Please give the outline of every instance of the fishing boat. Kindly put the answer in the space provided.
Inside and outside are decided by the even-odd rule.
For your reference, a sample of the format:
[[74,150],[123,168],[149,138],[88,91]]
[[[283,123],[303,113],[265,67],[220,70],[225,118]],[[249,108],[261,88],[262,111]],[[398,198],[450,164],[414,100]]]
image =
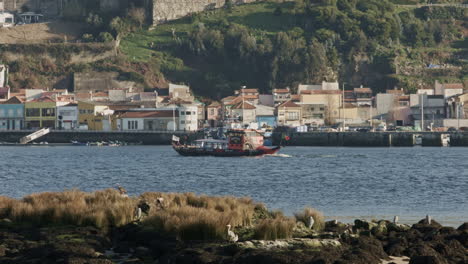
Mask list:
[[268,147],[264,146],[263,137],[258,131],[250,129],[232,129],[227,132],[227,139],[202,139],[196,140],[188,144],[181,144],[179,138],[174,135],[172,139],[172,146],[176,152],[183,156],[206,156],[227,157],[250,156],[259,156],[269,154],[275,154],[280,150],[280,146],[274,147]]

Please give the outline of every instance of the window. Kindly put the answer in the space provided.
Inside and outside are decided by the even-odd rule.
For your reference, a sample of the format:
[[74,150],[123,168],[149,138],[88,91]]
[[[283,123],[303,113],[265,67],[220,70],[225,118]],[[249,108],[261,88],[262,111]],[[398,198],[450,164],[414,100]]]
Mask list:
[[48,117],[52,117],[55,116],[55,108],[45,108],[43,109],[42,110],[42,116]]
[[215,115],[214,110],[215,109],[210,109],[210,115]]
[[194,115],[196,115],[196,112],[194,111],[191,113]]
[[325,110],[324,107],[320,107],[320,111],[324,111]]
[[10,117],[14,116],[14,110],[13,109],[9,109],[8,112],[8,116],[10,116]]
[[191,115],[191,113],[192,112],[188,111],[187,110],[186,115]]
[[287,119],[290,120],[297,120],[298,118],[298,112],[287,112]]
[[185,124],[185,121],[183,120],[182,119],[181,124]]
[[39,117],[40,115],[40,109],[38,108],[30,108],[26,109],[26,116],[35,117]]
[[18,116],[22,116],[23,114],[23,110],[21,109],[17,109],[17,114]]
[[5,23],[11,23],[9,24],[13,23],[13,18],[9,17],[11,18],[5,18]]
[[181,111],[181,113],[180,111],[181,115],[185,115],[185,111]]
[[5,115],[5,111],[7,110],[0,110],[0,117],[4,116]]

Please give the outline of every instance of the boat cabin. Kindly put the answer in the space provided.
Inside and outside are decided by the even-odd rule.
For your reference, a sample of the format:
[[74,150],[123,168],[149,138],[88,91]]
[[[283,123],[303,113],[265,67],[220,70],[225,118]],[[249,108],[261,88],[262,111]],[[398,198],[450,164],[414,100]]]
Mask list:
[[199,139],[201,140],[196,140],[195,143],[196,148],[210,150],[217,149],[224,150],[228,149],[228,142],[225,140],[205,139]]
[[227,136],[228,134],[229,149],[238,150],[252,150],[256,149],[261,146],[263,146],[264,141],[263,135],[255,130],[249,129],[244,129],[242,130],[238,129],[233,129],[228,131]]

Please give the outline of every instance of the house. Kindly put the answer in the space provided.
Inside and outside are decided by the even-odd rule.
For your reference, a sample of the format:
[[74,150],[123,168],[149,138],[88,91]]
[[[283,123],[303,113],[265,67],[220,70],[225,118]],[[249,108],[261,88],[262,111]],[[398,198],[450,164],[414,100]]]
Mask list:
[[289,126],[296,127],[302,125],[301,120],[302,122],[302,107],[299,105],[291,101],[287,101],[277,107],[277,122],[278,126]]
[[461,94],[463,94],[464,87],[462,83],[450,83],[442,84],[437,81],[435,81],[434,92],[435,95],[443,95],[445,99],[446,98],[456,95]]
[[57,102],[48,96],[44,96],[30,101],[26,101],[24,105],[25,111],[25,127],[28,129],[49,128],[56,129],[56,112]]
[[171,110],[167,109],[167,110],[154,109],[150,110],[144,110],[140,110],[130,111],[123,114],[119,117],[119,127],[123,130],[139,130],[162,131],[166,131],[181,130],[178,126],[179,122],[179,111]]
[[23,129],[24,123],[24,105],[22,100],[17,97],[13,97],[6,101],[0,104],[0,130],[19,130]]
[[246,101],[242,102],[242,101],[232,106],[231,111],[233,118],[237,118],[237,120],[241,122],[240,123],[241,127],[250,126],[251,124],[256,122],[256,107],[252,104]]
[[302,119],[301,124],[304,125],[315,126],[322,125],[325,123],[325,119],[327,112],[327,106],[324,104],[304,104],[298,103],[299,106],[301,106]]
[[398,126],[408,126],[413,124],[413,119],[411,110],[410,105],[410,96],[404,94],[403,90],[397,89],[392,90],[387,90],[386,93],[378,93],[376,96],[376,112],[375,117],[379,119],[385,120],[388,124],[392,124]]
[[275,106],[274,101],[274,96],[271,94],[260,94],[258,98],[258,103],[259,105],[263,105],[273,107]]
[[[443,126],[443,121],[442,121],[445,117],[445,100],[443,95],[412,94],[410,96],[410,105],[413,119],[415,120],[415,126],[419,127],[424,129],[430,126]],[[424,117],[424,124],[421,126],[422,117]]]
[[210,126],[211,127],[215,127],[222,126],[222,107],[220,103],[215,101],[208,105],[207,108],[207,120]]
[[302,91],[316,91],[320,90],[322,91],[339,90],[339,86],[338,82],[327,82],[323,81],[322,84],[316,85],[299,84],[298,87],[297,94],[301,94]]
[[342,97],[342,92],[339,90],[305,90],[301,91],[300,98],[300,104],[304,104],[325,105],[327,110],[325,117],[325,124],[335,124],[341,115]]
[[[5,27],[10,27],[14,26],[15,23],[14,14],[9,12],[3,12],[0,7],[0,28]],[[2,4],[1,2],[0,5]]]
[[254,89],[250,88],[251,89],[245,88],[235,91],[235,94],[238,95],[239,100],[247,101],[248,102],[253,105],[257,105],[259,102],[259,94],[258,89]]
[[188,101],[193,101],[194,99],[195,98],[191,95],[190,88],[191,87],[184,85],[178,85],[170,83],[169,86],[169,96],[174,99],[177,98]]
[[356,105],[359,106],[369,106],[373,105],[372,98],[372,90],[369,88],[365,88],[361,86],[360,88],[354,88],[353,91],[354,94],[356,99]]
[[255,122],[259,125],[256,127],[260,128],[264,128],[268,127],[271,128],[276,126],[276,123],[275,108],[273,107],[259,104],[259,105],[254,106],[256,107],[255,113],[256,117],[255,118]]
[[57,123],[56,125],[57,129],[69,130],[78,129],[79,127],[78,115],[79,111],[78,108],[78,104],[74,103],[70,103],[65,105],[57,107]]
[[346,125],[367,125],[367,122],[371,120],[376,119],[375,118],[377,114],[376,108],[370,105],[365,105],[359,106],[351,104],[345,104],[343,117]]
[[276,106],[290,100],[291,98],[291,93],[289,87],[288,87],[284,89],[273,89],[272,94],[273,92],[274,105]]
[[117,129],[117,123],[115,118],[113,115],[115,111],[110,108],[111,102],[85,101],[78,101],[78,118],[79,128],[82,129],[101,131],[109,131]]

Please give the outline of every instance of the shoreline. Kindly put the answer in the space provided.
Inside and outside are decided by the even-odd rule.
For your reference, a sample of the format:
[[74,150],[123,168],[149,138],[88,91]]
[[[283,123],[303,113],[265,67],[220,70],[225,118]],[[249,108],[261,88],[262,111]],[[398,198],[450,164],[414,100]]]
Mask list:
[[[468,222],[456,227],[445,227],[429,217],[409,225],[397,221],[380,220],[370,221],[357,219],[351,224],[325,220],[321,213],[310,207],[296,213],[294,217],[284,216],[281,212],[268,210],[264,205],[247,198],[225,197],[172,193],[147,192],[137,197],[128,197],[123,190],[108,189],[89,193],[74,190],[54,193],[37,193],[18,199],[0,197],[0,263],[11,263],[35,262],[44,263],[231,263],[321,263],[352,263],[361,264],[391,263],[391,256],[399,257],[397,263],[463,263],[468,256]],[[235,240],[230,235],[227,225],[231,225]]]

